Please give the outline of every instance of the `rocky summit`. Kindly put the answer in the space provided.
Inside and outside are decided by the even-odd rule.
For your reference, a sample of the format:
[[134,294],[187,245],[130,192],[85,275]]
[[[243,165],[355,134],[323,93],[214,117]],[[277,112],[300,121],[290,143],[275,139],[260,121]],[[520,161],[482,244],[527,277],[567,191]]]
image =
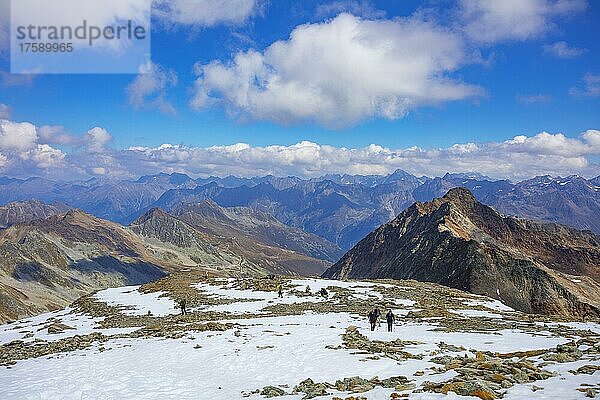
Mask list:
[[479,203],[466,188],[454,188],[442,197],[426,203],[417,202],[390,222],[373,231],[324,273],[325,277],[342,279],[379,278],[410,279],[431,282],[495,298],[514,308],[525,312],[586,318],[600,316],[600,238],[589,231],[581,231],[557,224],[536,222],[503,215],[488,206]]
[[[352,281],[280,277],[250,278],[208,278],[200,272],[177,272],[149,284],[108,289],[83,297],[64,309],[0,326],[0,399],[54,398],[69,399],[93,398],[122,399],[154,398],[231,400],[275,398],[285,400],[315,399],[328,400],[385,400],[406,398],[415,400],[570,399],[594,398],[600,389],[600,325],[595,322],[570,322],[561,318],[525,314],[514,310],[493,299],[429,283],[396,280]],[[384,320],[371,331],[365,314],[375,306],[386,312],[389,308],[397,316],[389,333]],[[185,316],[181,313],[177,302],[185,297],[187,302]]]

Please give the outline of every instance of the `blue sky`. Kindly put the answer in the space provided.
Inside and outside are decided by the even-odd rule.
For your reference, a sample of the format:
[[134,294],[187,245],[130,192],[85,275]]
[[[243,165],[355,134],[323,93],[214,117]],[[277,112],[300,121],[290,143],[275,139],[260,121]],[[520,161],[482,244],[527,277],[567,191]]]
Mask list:
[[[10,63],[5,53],[0,59],[0,70],[4,70],[0,97],[10,121],[30,123],[36,127],[61,126],[65,134],[83,138],[92,127],[100,127],[111,135],[106,147],[113,153],[132,146],[154,148],[164,143],[192,148],[229,145],[241,142],[260,148],[271,145],[291,146],[303,140],[330,146],[359,149],[374,143],[388,149],[405,149],[415,146],[424,149],[449,149],[453,144],[480,143],[502,143],[519,135],[534,139],[539,132],[561,133],[588,148],[571,157],[585,157],[586,164],[568,163],[554,173],[574,172],[592,175],[598,171],[596,136],[580,137],[583,132],[600,128],[599,42],[596,36],[600,15],[600,5],[594,2],[558,0],[528,0],[514,4],[530,3],[531,8],[518,15],[503,15],[515,10],[489,10],[478,1],[451,2],[447,1],[262,1],[246,0],[252,4],[249,13],[234,20],[222,15],[212,22],[183,23],[176,17],[153,16],[152,47],[153,76],[165,87],[139,92],[138,102],[132,99],[131,88],[138,76],[125,74],[37,75],[28,80],[6,74]],[[405,82],[396,82],[395,71],[390,66],[379,81],[370,67],[341,59],[340,77],[347,67],[355,78],[344,85],[357,85],[361,91],[346,93],[338,86],[326,84],[337,79],[335,72],[313,81],[310,75],[321,76],[320,61],[339,50],[334,46],[324,49],[309,42],[320,34],[332,36],[335,25],[343,35],[347,24],[390,41],[400,40],[393,51],[403,52],[402,46],[420,46],[419,35],[423,35],[422,48],[432,47],[430,33],[440,35],[433,47],[414,68],[430,68],[429,76],[414,71],[414,87],[386,92],[387,79],[404,87]],[[237,77],[243,69],[231,65],[235,55],[259,53],[262,66],[273,73],[272,82],[279,80],[315,86],[329,109],[296,113],[304,98],[290,99],[296,92],[284,96],[291,105],[281,106],[280,92],[263,93],[261,83],[256,87],[261,104],[250,107],[232,99],[239,94],[220,81],[205,79],[201,83],[193,67],[219,64]],[[299,32],[303,24],[325,27],[291,45],[290,34]],[[47,139],[48,144],[63,152],[67,158],[83,149]],[[305,75],[296,64],[285,71],[287,61],[301,52],[308,71]],[[269,58],[267,48],[279,40],[285,47],[279,58]],[[371,96],[380,103],[371,110],[368,104],[353,104],[354,96]],[[155,168],[201,174],[209,172],[171,164]],[[411,57],[382,55],[383,62],[398,63],[409,62]],[[19,165],[13,163],[14,175],[41,171]],[[200,89],[210,92],[210,100],[192,104]],[[448,40],[448,46],[459,46],[443,58],[435,52],[445,52],[443,40]],[[540,144],[533,143],[525,152],[534,158],[546,155],[529,151]],[[402,42],[414,26],[416,38],[410,42]],[[505,175],[520,176],[515,170],[529,165],[515,165]],[[395,23],[403,28],[392,34],[384,30]],[[177,83],[164,82],[164,72],[176,77]],[[364,171],[386,172],[391,166]],[[204,77],[215,71],[204,67]],[[298,174],[315,174],[300,168]],[[561,152],[551,148],[551,156]],[[272,165],[263,170],[274,172]],[[281,169],[282,174],[296,171]],[[397,106],[407,100],[409,106]],[[391,115],[386,109],[392,103]]]

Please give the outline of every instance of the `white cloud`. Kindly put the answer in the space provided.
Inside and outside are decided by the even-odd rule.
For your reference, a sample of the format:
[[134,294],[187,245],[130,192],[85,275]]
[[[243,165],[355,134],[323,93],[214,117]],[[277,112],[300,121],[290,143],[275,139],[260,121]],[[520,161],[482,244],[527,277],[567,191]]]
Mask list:
[[32,148],[36,145],[37,139],[36,127],[32,124],[24,122],[25,123],[18,123],[5,120],[0,120],[0,151],[13,151],[17,152],[26,151]]
[[0,119],[9,119],[11,115],[11,108],[7,104],[1,103],[0,104]]
[[45,144],[66,145],[76,147],[82,146],[85,143],[82,137],[73,135],[67,132],[63,126],[52,126],[46,125],[40,127],[37,129],[38,139],[39,143]]
[[288,40],[275,42],[262,52],[252,50],[237,53],[230,63],[216,62],[196,65],[197,80],[195,84],[195,95],[190,105],[198,109],[216,104],[222,104],[230,113],[287,124],[296,122],[313,121],[329,127],[347,126],[367,118],[380,117],[392,120],[400,118],[416,107],[481,95],[481,88],[452,79],[449,74],[468,62],[461,37],[441,27],[417,18],[407,18],[395,20],[364,20],[348,14],[342,14],[332,20],[322,23],[301,25],[294,29]]
[[582,48],[570,47],[568,45],[565,41],[560,41],[550,45],[544,45],[543,48],[545,54],[551,55],[558,58],[567,59],[574,58],[579,56],[587,52],[587,49]]
[[93,153],[102,153],[106,151],[106,145],[112,141],[112,135],[108,131],[103,128],[99,127],[94,127],[88,131],[84,137],[84,141],[86,145],[88,152]]
[[91,128],[84,136],[77,136],[67,133],[62,126],[45,126],[39,127],[27,122],[15,122],[2,119],[0,123],[0,153],[10,161],[33,161],[39,168],[47,169],[63,161],[68,156],[60,150],[54,148],[50,145],[70,146],[72,151],[68,157],[72,161],[79,157],[82,161],[97,160],[104,160],[110,163],[114,161],[110,155],[110,150],[107,146],[112,140],[112,136],[106,129],[99,127]]
[[337,147],[305,141],[290,145],[254,146],[244,143],[223,146],[197,147],[169,144],[152,147],[137,146],[122,150],[116,150],[106,147],[112,137],[104,128],[94,127],[82,138],[85,148],[65,153],[46,144],[41,144],[35,135],[36,129],[32,124],[2,121],[0,149],[0,171],[11,176],[43,175],[63,179],[86,178],[99,175],[133,178],[146,174],[162,172],[182,172],[193,176],[226,175],[250,176],[265,175],[314,177],[329,173],[374,174],[386,174],[400,168],[416,175],[438,176],[448,172],[477,172],[496,178],[522,179],[545,174],[565,176],[575,174],[591,177],[600,175],[600,165],[594,162],[600,155],[600,130],[589,130],[576,137],[568,137],[560,133],[553,134],[545,132],[532,136],[520,135],[502,142],[474,143],[458,143],[445,148],[424,149],[416,146],[399,149],[394,149],[373,144],[360,148]]
[[600,131],[589,130],[577,138],[569,138],[561,134],[551,134],[544,132],[531,137],[519,136],[504,142],[456,144],[447,148],[424,149],[417,147],[402,149],[392,149],[373,144],[362,148],[353,149],[323,145],[305,141],[289,146],[272,146],[258,147],[240,143],[228,146],[216,146],[205,148],[165,145],[154,148],[137,147],[126,150],[120,156],[120,160],[137,165],[140,169],[139,174],[160,170],[185,172],[194,175],[232,175],[251,176],[268,174],[281,175],[319,176],[326,173],[385,174],[401,168],[417,175],[439,175],[448,172],[479,172],[492,177],[521,179],[541,174],[562,175],[578,174],[588,176],[600,175],[600,166],[589,161],[587,157],[600,155]]
[[213,26],[219,24],[238,24],[244,22],[255,13],[257,6],[257,0],[229,0],[225,1],[219,0],[155,0],[153,4],[153,14],[166,22],[190,25],[209,26]]
[[592,97],[596,97],[600,96],[600,74],[586,73],[583,78],[581,85],[572,87],[569,92],[572,96]]
[[158,64],[149,61],[141,66],[140,65],[139,75],[127,86],[126,90],[129,104],[136,108],[154,108],[165,114],[176,114],[176,109],[166,98],[168,90],[177,85],[177,75],[175,71],[171,69],[165,69]]
[[517,136],[511,140],[504,142],[506,148],[512,152],[525,153],[533,155],[555,155],[567,157],[578,157],[593,154],[600,154],[600,147],[595,141],[595,135],[600,132],[591,130],[582,135],[583,140],[574,138],[569,138],[560,133],[552,134],[545,132],[540,133],[532,137],[522,136]]
[[598,130],[587,130],[586,132],[582,134],[582,138],[594,149],[595,149],[595,153],[600,153],[600,131]]
[[46,144],[39,144],[38,141],[37,129],[34,125],[26,122],[13,122],[6,120],[0,120],[0,168],[5,168],[12,165],[14,168],[25,170],[46,169],[57,165],[64,159],[65,155],[61,151]]
[[578,13],[586,9],[588,3],[584,0],[503,0],[499,1],[483,0],[462,0],[458,12],[465,34],[473,41],[479,43],[491,43],[506,40],[527,40],[539,37],[543,35],[553,28],[555,18],[568,16]]
[[35,163],[38,168],[45,169],[52,167],[58,166],[64,161],[65,155],[61,150],[55,149],[48,145],[44,144],[38,144],[35,148],[28,151],[22,154],[22,159],[27,160],[31,160]]

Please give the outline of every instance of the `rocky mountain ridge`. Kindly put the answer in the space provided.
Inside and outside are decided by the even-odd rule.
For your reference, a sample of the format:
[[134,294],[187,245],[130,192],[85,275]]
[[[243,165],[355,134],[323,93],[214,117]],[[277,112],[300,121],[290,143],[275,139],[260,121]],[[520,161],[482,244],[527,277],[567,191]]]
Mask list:
[[212,200],[208,199],[201,203],[182,204],[174,208],[171,213],[196,228],[204,230],[212,235],[246,237],[273,246],[298,252],[319,259],[335,262],[343,255],[343,251],[336,245],[318,236],[284,224],[265,212],[258,211],[248,207],[222,207]]
[[325,277],[344,279],[382,278],[409,279],[432,282],[496,298],[516,309],[527,312],[585,317],[600,315],[600,238],[592,233],[550,223],[542,223],[504,216],[486,205],[479,203],[467,189],[457,188],[449,191],[445,196],[426,203],[416,203],[390,222],[373,231],[324,273]]

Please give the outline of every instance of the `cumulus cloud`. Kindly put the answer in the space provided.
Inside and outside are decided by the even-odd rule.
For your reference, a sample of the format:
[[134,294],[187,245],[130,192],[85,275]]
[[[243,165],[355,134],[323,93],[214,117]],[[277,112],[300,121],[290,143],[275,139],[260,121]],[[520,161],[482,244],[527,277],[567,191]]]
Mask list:
[[175,71],[171,69],[166,69],[158,64],[149,61],[140,67],[138,76],[127,86],[126,90],[129,104],[136,108],[154,108],[165,114],[175,114],[177,109],[166,99],[168,90],[177,85],[177,75]]
[[569,92],[572,96],[587,97],[596,97],[600,96],[600,74],[590,73],[586,73],[584,76],[580,85],[572,87]]
[[94,127],[88,131],[85,135],[83,140],[86,145],[87,151],[91,153],[102,153],[106,151],[106,147],[112,140],[112,136],[106,129],[99,127]]
[[257,6],[257,0],[229,0],[225,1],[219,0],[155,0],[153,4],[153,14],[165,22],[190,25],[209,26],[213,26],[219,24],[237,24],[242,23],[255,13]]
[[60,165],[64,159],[65,155],[62,151],[45,144],[38,144],[35,148],[31,149],[25,153],[23,153],[22,158],[25,160],[31,160],[35,163],[38,168],[42,169],[46,169],[51,167]]
[[65,145],[69,146],[76,147],[80,146],[84,144],[83,138],[71,134],[67,132],[63,126],[52,126],[46,125],[40,127],[37,129],[38,141],[39,143],[53,145]]
[[18,123],[5,120],[0,120],[0,148],[3,151],[12,151],[19,152],[28,150],[34,147],[37,141],[36,127],[32,124],[24,122],[25,123]]
[[[15,176],[37,176],[42,175],[68,179],[87,177],[100,174],[100,170],[122,176],[127,175],[127,167],[120,166],[119,153],[108,146],[112,140],[112,136],[106,129],[99,127],[92,128],[83,135],[76,136],[68,133],[60,126],[45,126],[39,127],[27,122],[15,122],[0,118],[0,173]],[[55,145],[64,146],[65,150],[53,147]]]
[[[576,137],[568,137],[564,134],[543,132],[532,136],[519,135],[503,142],[471,143],[460,143],[444,148],[428,148],[413,147],[394,149],[374,144],[359,148],[338,147],[305,141],[290,145],[253,146],[245,143],[206,147],[165,144],[155,147],[137,146],[122,150],[107,148],[111,135],[102,128],[94,128],[84,135],[86,141],[85,150],[64,153],[47,145],[38,143],[32,134],[36,129],[32,124],[3,122],[1,141],[9,130],[13,140],[0,143],[0,171],[11,176],[46,175],[64,179],[85,178],[98,175],[125,178],[135,178],[141,175],[162,172],[182,172],[193,176],[226,175],[252,176],[267,175],[313,177],[329,173],[374,174],[386,174],[400,168],[416,175],[438,176],[448,172],[477,172],[496,178],[522,179],[545,174],[595,176],[600,175],[600,165],[594,162],[600,155],[600,130],[589,130]],[[30,132],[27,140],[22,139],[22,133]],[[10,142],[11,150],[7,152],[5,144]],[[23,141],[15,141],[15,135]]]
[[374,144],[356,149],[323,145],[305,141],[289,146],[271,146],[259,147],[241,143],[235,145],[200,148],[170,145],[163,145],[155,148],[137,147],[126,150],[123,155],[131,162],[136,162],[146,173],[161,166],[161,170],[185,172],[195,175],[221,175],[234,174],[244,176],[268,174],[281,175],[319,176],[328,173],[385,174],[400,168],[417,175],[439,175],[448,172],[469,172],[476,171],[492,177],[522,179],[542,174],[561,175],[579,174],[596,177],[600,172],[600,166],[589,161],[588,157],[600,155],[600,131],[589,130],[577,138],[569,138],[560,133],[554,134],[543,132],[534,136],[518,136],[504,142],[456,144],[447,148],[424,149],[417,147],[401,149],[392,149]]
[[206,64],[197,64],[195,70],[198,77],[191,106],[198,109],[216,104],[222,105],[232,114],[287,124],[298,122],[311,121],[330,127],[340,127],[350,125],[367,118],[380,117],[392,120],[403,117],[411,110],[419,106],[473,97],[482,94],[481,88],[451,78],[450,74],[468,61],[462,41],[459,36],[435,24],[412,17],[395,20],[366,20],[347,14],[341,14],[334,19],[321,23],[301,25],[295,28],[288,39],[273,43],[262,52],[251,50],[237,53],[229,63],[216,61]]
[[578,13],[586,9],[588,3],[584,0],[504,0],[500,1],[478,0],[461,0],[458,12],[465,34],[473,41],[479,43],[490,43],[507,40],[528,40],[542,36],[552,28],[556,18],[568,16]]
[[545,132],[540,133],[532,137],[520,135],[503,143],[511,152],[524,153],[535,155],[573,157],[600,154],[600,147],[597,139],[600,131],[594,130],[588,130],[579,138],[567,138],[563,133],[552,134]]
[[12,166],[18,170],[32,170],[45,169],[57,165],[63,160],[65,156],[61,151],[46,144],[38,144],[37,128],[32,124],[25,122],[20,123],[7,120],[0,120],[0,168],[5,168],[8,166]]
[[543,46],[544,53],[558,58],[566,59],[575,58],[587,52],[587,49],[581,48],[571,47],[564,41],[560,41],[553,44]]

